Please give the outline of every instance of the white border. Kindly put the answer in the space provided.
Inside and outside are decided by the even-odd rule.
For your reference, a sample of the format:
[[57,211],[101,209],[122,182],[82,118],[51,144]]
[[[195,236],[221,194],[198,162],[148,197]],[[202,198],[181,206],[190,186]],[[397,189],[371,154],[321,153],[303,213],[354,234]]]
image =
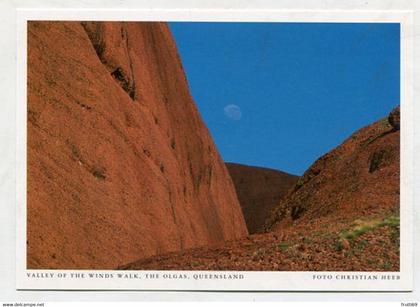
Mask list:
[[[137,290],[209,290],[238,291],[242,290],[275,291],[411,291],[413,287],[413,204],[414,180],[413,167],[414,163],[413,148],[414,135],[413,74],[413,17],[411,11],[341,11],[247,10],[110,10],[106,9],[96,10],[89,9],[75,10],[22,10],[17,11],[17,60],[17,139],[16,143],[17,241],[16,284],[18,289],[48,289]],[[194,274],[204,274],[210,272],[190,271],[170,271],[174,274],[186,273],[191,279],[157,279],[153,280],[137,279],[103,279],[99,278],[81,279],[57,278],[58,274],[83,273],[106,273],[115,275],[121,271],[53,270],[26,270],[26,95],[26,20],[96,20],[155,21],[224,21],[275,22],[396,22],[401,24],[401,114],[402,118],[401,135],[401,224],[400,273],[354,272],[239,272],[245,276],[243,280],[224,281],[204,280],[197,281],[192,278]],[[371,276],[400,275],[400,280],[380,280],[375,281],[359,280],[337,280],[336,276],[357,275]],[[55,273],[55,278],[27,278],[27,272],[44,273]],[[332,279],[313,281],[313,275],[331,275]],[[158,273],[162,276],[169,271],[147,271],[147,273]],[[230,272],[217,272],[225,275]],[[136,273],[131,270],[124,273]],[[143,275],[146,271],[137,271]]]

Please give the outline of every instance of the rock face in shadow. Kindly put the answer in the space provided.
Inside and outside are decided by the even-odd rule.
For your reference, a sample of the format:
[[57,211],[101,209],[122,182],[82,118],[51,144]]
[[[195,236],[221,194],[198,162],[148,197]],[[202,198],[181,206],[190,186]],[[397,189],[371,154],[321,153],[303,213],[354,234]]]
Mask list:
[[78,22],[32,22],[28,22],[28,147],[27,228],[27,264],[29,269],[110,269],[131,261],[167,252],[181,250],[240,238],[247,235],[247,229],[231,179],[207,129],[202,120],[190,95],[176,46],[167,25],[162,23]]
[[272,210],[278,205],[280,201],[296,183],[299,177],[280,171],[272,169],[244,165],[233,163],[226,163],[227,167],[235,186],[239,201],[241,205],[249,233],[254,233],[261,232],[265,222],[270,215]]

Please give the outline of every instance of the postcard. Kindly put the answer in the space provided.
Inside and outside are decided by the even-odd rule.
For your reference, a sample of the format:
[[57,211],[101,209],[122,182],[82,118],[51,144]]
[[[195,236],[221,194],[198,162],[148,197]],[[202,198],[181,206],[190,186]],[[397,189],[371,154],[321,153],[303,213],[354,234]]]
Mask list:
[[294,291],[411,291],[413,286],[413,119],[412,14],[408,11],[304,11],[63,10],[18,10],[17,185],[17,289],[128,290]]

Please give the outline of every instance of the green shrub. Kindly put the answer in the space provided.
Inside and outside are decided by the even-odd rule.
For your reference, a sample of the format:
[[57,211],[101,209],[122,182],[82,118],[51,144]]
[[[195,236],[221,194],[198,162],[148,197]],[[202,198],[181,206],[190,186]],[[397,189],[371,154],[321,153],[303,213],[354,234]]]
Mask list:
[[[357,220],[352,224],[356,226],[353,229],[342,231],[339,236],[339,239],[335,246],[336,250],[343,250],[343,240],[353,240],[369,231],[376,229],[380,227],[388,226],[393,227],[399,227],[400,223],[399,216],[390,216],[382,220],[375,220],[369,221]],[[367,244],[366,240],[362,240],[360,243],[363,247]],[[392,235],[395,236],[394,232]]]
[[278,247],[279,245],[279,247],[282,251],[286,251],[289,247],[289,244],[285,242],[280,242],[282,243],[279,243]]

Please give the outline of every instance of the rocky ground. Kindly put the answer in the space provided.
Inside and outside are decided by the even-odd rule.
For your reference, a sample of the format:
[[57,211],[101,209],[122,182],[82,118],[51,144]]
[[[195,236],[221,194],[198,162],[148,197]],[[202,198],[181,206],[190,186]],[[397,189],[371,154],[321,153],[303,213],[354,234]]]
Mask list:
[[259,271],[263,270],[272,271],[399,271],[399,225],[398,212],[390,211],[378,216],[350,221],[345,219],[341,220],[320,219],[308,225],[302,225],[282,231],[251,235],[244,239],[230,242],[213,248],[199,248],[176,253],[171,253],[136,262],[121,267],[118,269],[141,270],[236,270]]

